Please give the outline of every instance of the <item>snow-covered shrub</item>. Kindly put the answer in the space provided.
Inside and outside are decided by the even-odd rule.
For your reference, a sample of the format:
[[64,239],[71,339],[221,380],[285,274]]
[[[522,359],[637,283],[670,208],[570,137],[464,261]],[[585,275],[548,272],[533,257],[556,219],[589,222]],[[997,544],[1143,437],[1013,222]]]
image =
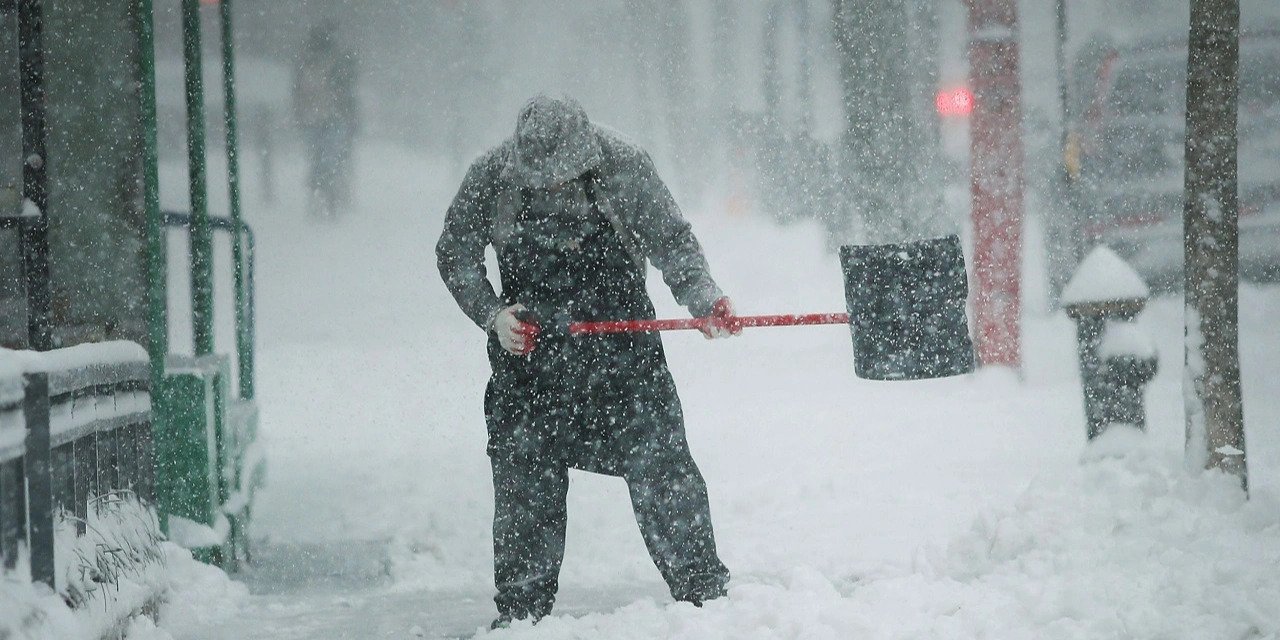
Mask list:
[[164,556],[159,547],[163,539],[154,511],[141,504],[131,491],[116,491],[95,497],[90,504],[88,521],[84,523],[85,535],[77,535],[78,518],[64,511],[58,516],[55,532],[55,556],[58,590],[70,606],[78,608],[88,606],[96,600],[107,602],[117,598],[123,582],[136,581],[147,584],[147,576],[155,567],[163,572]]

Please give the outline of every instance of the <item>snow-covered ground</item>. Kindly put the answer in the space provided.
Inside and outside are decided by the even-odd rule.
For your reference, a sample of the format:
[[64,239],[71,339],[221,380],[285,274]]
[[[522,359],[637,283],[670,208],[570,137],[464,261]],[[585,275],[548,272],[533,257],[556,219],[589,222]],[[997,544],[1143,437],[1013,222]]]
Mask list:
[[[1071,322],[1040,311],[1040,286],[1030,284],[1022,371],[988,370],[964,378],[912,383],[875,383],[854,377],[849,333],[839,327],[756,329],[729,341],[705,341],[695,333],[663,337],[685,409],[691,446],[708,483],[720,553],[734,574],[729,597],[700,609],[671,602],[642,545],[621,479],[572,473],[569,533],[558,616],[491,636],[545,638],[1280,638],[1280,401],[1272,391],[1280,370],[1280,344],[1274,329],[1280,289],[1247,287],[1242,293],[1242,344],[1252,490],[1248,503],[1228,479],[1185,471],[1182,465],[1181,303],[1158,299],[1140,319],[1158,343],[1162,369],[1148,391],[1149,433],[1117,432],[1087,448]],[[338,223],[310,221],[300,206],[301,167],[283,161],[279,204],[267,207],[253,197],[252,164],[246,210],[258,233],[259,396],[270,473],[255,510],[258,566],[240,577],[251,593],[204,573],[179,589],[155,630],[140,622],[139,638],[437,638],[472,634],[491,619],[491,492],[480,401],[487,373],[482,334],[457,310],[435,271],[433,248],[457,172],[392,145],[361,148],[357,207]],[[742,313],[843,310],[840,268],[812,226],[781,228],[706,206],[689,213],[718,279]],[[683,315],[657,278],[650,284],[662,316]],[[166,167],[166,187],[181,177]]]

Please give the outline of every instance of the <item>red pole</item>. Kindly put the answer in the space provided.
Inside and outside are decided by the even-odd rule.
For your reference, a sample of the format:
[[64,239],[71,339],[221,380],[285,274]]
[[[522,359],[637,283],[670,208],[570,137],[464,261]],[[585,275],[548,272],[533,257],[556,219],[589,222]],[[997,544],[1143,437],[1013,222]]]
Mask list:
[[970,122],[971,150],[971,191],[976,289],[974,303],[978,359],[981,364],[1020,367],[1020,285],[1023,165],[1021,126],[1018,29],[1016,0],[968,0],[970,83],[975,95],[975,103]]
[[[589,322],[574,322],[569,324],[569,334],[574,335],[624,333],[677,330],[703,329],[709,322],[709,318],[689,318],[684,319],[634,320]],[[729,326],[738,328],[838,324],[848,324],[849,318],[848,313],[827,313],[824,314],[736,316],[727,320]]]

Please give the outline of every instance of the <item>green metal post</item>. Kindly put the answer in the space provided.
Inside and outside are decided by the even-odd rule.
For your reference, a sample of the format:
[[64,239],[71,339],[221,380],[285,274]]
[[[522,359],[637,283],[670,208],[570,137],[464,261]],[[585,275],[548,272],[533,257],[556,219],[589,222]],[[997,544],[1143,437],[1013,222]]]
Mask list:
[[234,36],[232,16],[232,0],[221,0],[220,5],[223,75],[224,109],[230,216],[233,226],[231,234],[234,276],[235,313],[239,394],[242,399],[251,399],[254,394],[254,357],[252,340],[247,322],[244,257],[240,228],[241,220],[240,178],[238,151],[238,135],[234,64]]
[[[159,205],[158,162],[153,5],[152,0],[136,0],[134,5],[135,33],[137,39],[138,73],[141,127],[143,136],[142,169],[147,256],[146,269],[148,296],[148,350],[150,365],[150,390],[153,406],[151,429],[154,454],[164,453],[171,437],[171,399],[165,377],[165,362],[168,351],[167,274],[167,253],[166,230]],[[157,513],[162,531],[169,533],[169,491],[173,461],[156,456],[155,467],[158,506]]]
[[165,229],[159,205],[156,98],[154,58],[153,0],[135,0],[135,30],[139,57],[140,109],[143,138],[143,168],[144,213],[146,224],[148,307],[148,349],[151,367],[152,392],[155,396],[162,387],[165,358],[168,352],[167,291],[167,244],[165,240]]
[[182,13],[187,121],[189,186],[191,210],[190,249],[193,335],[196,355],[212,354],[214,348],[213,319],[212,241],[207,209],[207,179],[204,100],[202,74],[199,0],[182,0]]

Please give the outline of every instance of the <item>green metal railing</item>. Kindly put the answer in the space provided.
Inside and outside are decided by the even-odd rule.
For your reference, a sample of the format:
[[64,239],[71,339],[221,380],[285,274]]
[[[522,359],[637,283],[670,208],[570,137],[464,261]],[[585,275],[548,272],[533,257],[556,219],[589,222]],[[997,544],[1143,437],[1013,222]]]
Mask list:
[[[200,0],[182,0],[182,15],[185,95],[187,119],[186,127],[188,154],[188,184],[192,219],[190,227],[190,258],[193,337],[196,355],[206,355],[214,352],[213,312],[212,241],[208,222],[206,133],[202,68],[200,9]],[[228,103],[224,110],[234,111],[234,104]]]
[[[219,5],[221,27],[224,105],[231,105],[223,110],[224,115],[228,172],[228,199],[231,224],[236,228],[247,228],[242,221],[240,190],[240,171],[238,149],[238,125],[236,103],[233,25],[231,0],[222,0]],[[239,372],[238,378],[240,397],[247,399],[254,398],[252,339],[250,328],[251,324],[243,313],[252,306],[246,304],[244,248],[241,241],[243,233],[232,233],[232,246],[236,319],[236,337]]]
[[153,388],[157,396],[163,388],[164,360],[168,352],[167,283],[167,244],[165,240],[165,228],[159,205],[157,119],[154,53],[154,33],[152,0],[136,0],[134,8],[135,23],[134,27],[139,55],[140,108],[143,134],[143,186],[147,255],[146,270],[148,294],[148,347]]
[[[234,302],[236,323],[239,398],[252,400],[253,382],[255,371],[255,351],[253,347],[255,341],[256,293],[255,279],[256,269],[256,238],[251,226],[240,218],[209,216],[207,220],[212,232],[225,232],[233,249],[233,261],[236,267],[234,288],[237,292]],[[165,210],[160,216],[166,228],[190,228],[193,216],[186,212]]]
[[[247,531],[252,494],[264,474],[262,462],[255,448],[257,412],[254,402],[254,360],[253,235],[241,212],[231,0],[220,1],[224,104],[230,214],[228,218],[211,218],[208,211],[208,176],[199,0],[181,1],[190,213],[161,212],[158,201],[158,166],[152,0],[136,0],[144,127],[144,188],[148,235],[149,329],[154,388],[157,494],[165,532],[171,532],[170,517],[186,518],[185,530],[202,527],[216,537],[203,536],[192,542],[198,557],[230,569],[248,558]],[[190,233],[189,265],[191,276],[193,355],[170,354],[168,338],[166,228],[184,225]],[[228,357],[217,355],[214,331],[214,255],[211,235],[215,229],[230,231],[235,292],[236,360],[238,368],[238,394],[231,393]]]
[[[253,233],[242,219],[232,12],[231,0],[220,1],[224,106],[230,212],[227,218],[211,218],[208,211],[205,112],[201,62],[200,0],[181,0],[187,119],[190,214],[162,212],[159,205],[155,39],[153,0],[117,0],[131,9],[137,49],[141,159],[140,175],[145,219],[148,341],[156,463],[156,499],[163,529],[170,533],[170,516],[185,518],[216,531],[222,523],[229,523],[224,543],[196,544],[198,556],[230,568],[248,557],[247,528],[254,490],[265,470],[255,445],[257,412],[254,396],[254,356]],[[40,0],[0,1],[0,8],[17,16],[23,140],[23,198],[30,202],[20,217],[0,217],[0,225],[19,229],[28,301],[28,342],[35,351],[51,350],[48,226],[48,161],[45,154],[44,2]],[[170,353],[168,305],[166,232],[169,226],[187,226],[189,233],[194,355]],[[230,231],[235,303],[237,394],[231,391],[229,357],[215,353],[212,231]]]

